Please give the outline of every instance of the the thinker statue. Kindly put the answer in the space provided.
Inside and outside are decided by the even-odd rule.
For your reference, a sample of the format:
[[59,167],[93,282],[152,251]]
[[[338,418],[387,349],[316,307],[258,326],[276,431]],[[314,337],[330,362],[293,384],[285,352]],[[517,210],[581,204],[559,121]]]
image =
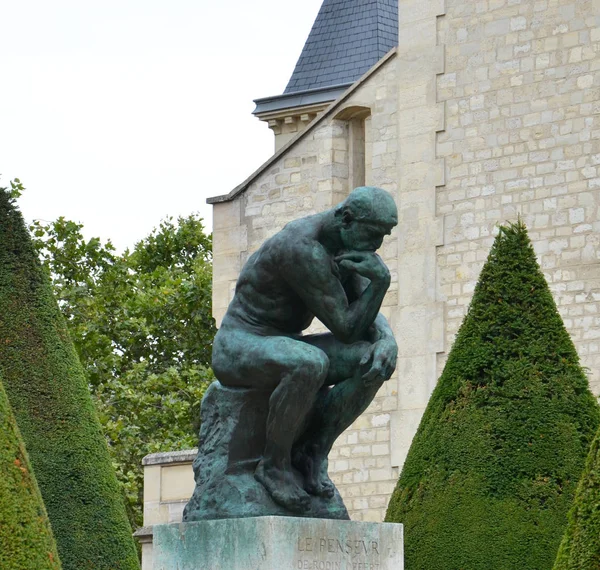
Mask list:
[[[253,474],[277,506],[290,514],[327,516],[327,501],[339,496],[327,473],[327,457],[335,440],[368,406],[384,381],[390,378],[396,366],[397,346],[387,320],[378,312],[390,283],[390,273],[376,251],[397,223],[397,209],[389,193],[379,188],[361,187],[353,191],[344,202],[328,211],[291,222],[266,242],[248,260],[241,271],[234,296],[215,339],[213,349],[213,369],[222,386],[232,389],[250,389],[266,395],[264,426],[236,428],[232,431],[256,431],[261,442],[260,456],[250,463]],[[201,495],[215,489],[207,481],[205,453],[215,448],[216,429],[203,425],[212,418],[207,397],[203,403],[200,450],[195,465],[198,488],[186,511],[186,519],[211,518],[210,509],[201,506]],[[243,509],[236,515],[229,507],[211,517],[280,514],[267,508],[260,511]],[[257,496],[247,481],[233,484],[243,503]],[[316,316],[331,333],[302,336]],[[234,469],[230,450],[229,467],[223,469],[225,477],[239,472],[239,465],[249,465],[240,459]],[[345,518],[348,514],[330,513],[331,517]]]

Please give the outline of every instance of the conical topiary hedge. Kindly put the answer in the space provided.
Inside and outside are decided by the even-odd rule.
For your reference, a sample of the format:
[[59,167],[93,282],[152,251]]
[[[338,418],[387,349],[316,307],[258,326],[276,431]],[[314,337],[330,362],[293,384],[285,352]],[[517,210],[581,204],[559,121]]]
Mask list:
[[567,521],[567,515],[590,443],[600,421],[598,408],[572,342],[566,331],[536,259],[523,223],[502,227],[480,276],[468,311],[414,439],[387,512],[386,521],[405,523],[406,566],[412,570],[519,570],[551,568]]
[[23,220],[7,191],[0,188],[0,374],[32,464],[53,530],[64,570],[139,570],[137,554],[118,485],[109,457],[108,450],[87,386],[87,382],[53,294],[49,280],[37,258]]
[[61,570],[54,539],[37,483],[31,469],[26,452],[3,386],[0,380],[0,569],[5,570]]
[[600,570],[600,429],[592,444],[586,463],[585,468],[576,493],[574,504],[568,516],[569,521],[553,570]]

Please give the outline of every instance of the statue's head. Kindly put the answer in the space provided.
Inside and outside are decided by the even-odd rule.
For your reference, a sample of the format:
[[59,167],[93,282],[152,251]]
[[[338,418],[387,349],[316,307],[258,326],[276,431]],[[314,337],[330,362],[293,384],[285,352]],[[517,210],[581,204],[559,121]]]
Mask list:
[[335,210],[335,216],[341,218],[341,238],[345,249],[357,251],[376,251],[381,245],[385,235],[389,235],[398,222],[398,214],[394,200],[388,192],[382,189],[374,187],[359,187],[352,191],[346,200],[337,206]]

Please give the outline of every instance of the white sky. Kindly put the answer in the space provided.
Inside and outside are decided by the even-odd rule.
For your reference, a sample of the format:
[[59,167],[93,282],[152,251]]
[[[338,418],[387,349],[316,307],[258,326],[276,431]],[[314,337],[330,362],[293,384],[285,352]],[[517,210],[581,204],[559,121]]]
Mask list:
[[0,0],[0,185],[7,186],[10,179],[19,177],[27,189],[19,202],[26,219],[52,220],[61,215],[84,224],[86,237],[110,238],[119,249],[132,246],[168,215],[185,215],[198,211],[212,227],[212,208],[204,203],[207,197],[227,193],[242,181],[273,153],[273,135],[266,125],[251,115],[254,98],[282,94],[323,0],[311,0]]

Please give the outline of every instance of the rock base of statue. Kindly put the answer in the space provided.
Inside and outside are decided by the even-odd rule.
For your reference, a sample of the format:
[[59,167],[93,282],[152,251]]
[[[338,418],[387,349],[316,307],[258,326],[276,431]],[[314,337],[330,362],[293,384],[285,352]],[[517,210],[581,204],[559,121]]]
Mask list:
[[[252,389],[235,389],[224,387],[216,380],[208,389],[203,399],[201,409],[201,428],[198,454],[193,466],[196,480],[196,488],[184,512],[183,521],[188,522],[206,520],[266,516],[300,516],[316,518],[349,520],[349,516],[337,488],[332,498],[312,496],[308,510],[302,513],[292,512],[274,502],[266,489],[254,476],[255,469],[262,456],[265,445],[266,424],[271,393]],[[303,488],[303,478],[299,472],[295,472],[298,485]]]
[[248,519],[232,519],[163,525],[154,526],[154,570],[301,570],[403,570],[403,529],[402,524],[358,522],[285,517],[259,517]]

